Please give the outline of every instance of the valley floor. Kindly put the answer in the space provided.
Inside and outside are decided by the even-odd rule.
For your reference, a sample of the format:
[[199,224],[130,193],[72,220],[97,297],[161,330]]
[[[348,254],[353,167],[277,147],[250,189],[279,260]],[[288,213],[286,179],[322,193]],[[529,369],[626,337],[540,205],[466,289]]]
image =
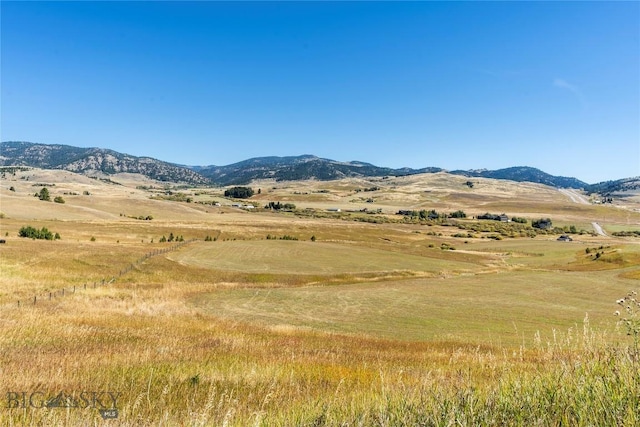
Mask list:
[[[638,328],[640,304],[632,292],[640,287],[640,240],[632,234],[640,229],[640,216],[635,205],[623,207],[578,203],[583,195],[565,194],[544,186],[481,180],[470,190],[459,177],[434,174],[365,182],[355,180],[292,183],[254,182],[261,194],[244,201],[226,200],[219,188],[165,188],[157,183],[127,181],[119,185],[62,172],[31,170],[0,180],[0,233],[6,242],[0,245],[0,369],[5,400],[0,406],[2,425],[284,425],[638,425],[640,421],[640,356]],[[400,210],[465,211],[468,217],[428,219],[396,214]],[[17,237],[25,225],[59,234],[59,241]],[[529,224],[489,222],[473,218],[487,212],[525,218]],[[532,231],[531,220],[551,217],[556,231]],[[66,203],[44,202],[32,195],[44,186]],[[262,209],[270,200],[297,205],[288,212]],[[232,203],[256,205],[254,209],[231,207]],[[593,230],[592,222],[602,227],[604,235]],[[573,241],[556,240],[568,232]]]

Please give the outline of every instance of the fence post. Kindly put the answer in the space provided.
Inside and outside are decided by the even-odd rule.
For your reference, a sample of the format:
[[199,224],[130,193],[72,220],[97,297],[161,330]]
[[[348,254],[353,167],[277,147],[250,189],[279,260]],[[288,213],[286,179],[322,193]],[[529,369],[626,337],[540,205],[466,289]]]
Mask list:
[[36,303],[36,298],[38,297],[34,296],[33,304],[35,305]]
[[65,294],[65,290],[66,289],[62,288],[62,296],[66,295]]
[[50,291],[49,296],[49,300],[53,299],[52,298],[52,294]]

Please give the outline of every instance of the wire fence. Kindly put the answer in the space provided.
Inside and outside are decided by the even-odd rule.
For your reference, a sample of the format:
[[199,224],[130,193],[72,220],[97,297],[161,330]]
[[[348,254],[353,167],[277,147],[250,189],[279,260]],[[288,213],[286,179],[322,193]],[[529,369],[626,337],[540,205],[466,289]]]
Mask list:
[[188,244],[198,240],[194,238],[177,243],[165,248],[157,249],[146,254],[125,267],[119,270],[117,274],[97,281],[87,282],[80,286],[75,285],[71,287],[64,287],[54,291],[38,294],[26,300],[17,300],[17,307],[28,305],[35,305],[40,302],[53,300],[67,295],[74,294],[79,291],[85,291],[88,289],[95,289],[99,287],[107,286],[113,283],[118,279],[130,272],[138,265],[153,257],[166,254],[176,250]]

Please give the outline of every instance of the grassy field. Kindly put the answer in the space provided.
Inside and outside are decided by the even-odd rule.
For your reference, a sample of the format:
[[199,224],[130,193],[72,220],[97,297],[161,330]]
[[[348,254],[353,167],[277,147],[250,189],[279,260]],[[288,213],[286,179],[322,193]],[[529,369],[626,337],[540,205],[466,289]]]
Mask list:
[[338,288],[328,286],[264,289],[243,288],[222,290],[208,295],[195,297],[193,304],[221,317],[276,326],[293,326],[337,333],[344,333],[411,341],[450,341],[497,346],[503,345],[516,346],[523,343],[531,345],[537,332],[547,336],[576,327],[587,314],[592,324],[599,329],[607,329],[612,323],[612,302],[634,284],[632,280],[612,280],[612,274],[597,274],[567,273],[561,277],[555,272],[536,273],[518,272],[457,277],[390,280],[343,285]]
[[[533,219],[550,216],[556,224],[584,228],[596,220],[607,230],[632,230],[640,228],[639,208],[625,199],[625,206],[575,205],[558,191],[544,186],[479,179],[473,190],[464,185],[466,179],[439,174],[383,179],[288,183],[260,182],[261,194],[251,200],[259,207],[253,213],[233,208],[220,189],[173,189],[193,196],[193,203],[157,199],[167,185],[129,176],[92,179],[65,172],[30,170],[0,180],[0,234],[6,241],[0,248],[0,366],[2,385],[1,425],[111,425],[126,426],[223,425],[307,426],[335,425],[640,425],[640,337],[618,320],[637,322],[640,305],[630,299],[615,303],[640,287],[640,240],[582,234],[570,242],[556,242],[557,234],[495,239],[487,231],[463,238],[451,237],[461,230],[447,224],[407,222],[394,213],[401,209],[465,210],[469,216],[491,211]],[[60,233],[61,240],[43,241],[16,237],[26,224]],[[270,201],[293,202],[301,214],[264,211],[261,207]],[[66,203],[40,202],[33,195],[44,184]],[[378,223],[362,222],[371,215],[345,210],[380,209]],[[342,208],[343,213],[326,215],[328,208]],[[186,242],[160,242],[171,235]],[[221,201],[221,208],[197,202]],[[360,200],[371,195],[373,204]]]

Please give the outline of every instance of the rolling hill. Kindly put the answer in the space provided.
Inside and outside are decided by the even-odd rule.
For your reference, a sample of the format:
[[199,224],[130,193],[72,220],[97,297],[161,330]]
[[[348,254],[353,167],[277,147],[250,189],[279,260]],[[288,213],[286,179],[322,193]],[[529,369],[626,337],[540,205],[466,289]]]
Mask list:
[[[443,172],[443,168],[427,167],[419,169],[382,167],[359,161],[342,162],[309,155],[278,157],[274,156],[254,158],[224,166],[192,166],[180,165],[146,157],[138,157],[103,148],[83,148],[64,145],[51,145],[26,142],[0,142],[0,166],[26,166],[47,169],[60,169],[86,174],[98,173],[111,174],[126,172],[141,174],[149,178],[161,181],[185,183],[193,185],[209,184],[226,185],[243,185],[257,179],[273,179],[277,181],[314,179],[321,180],[333,180],[347,177],[400,176],[424,173]],[[479,177],[526,182],[539,183],[555,187],[575,188],[598,192],[615,187],[617,181],[600,184],[591,188],[588,184],[575,178],[550,175],[538,169],[524,166],[519,166],[497,170],[456,170],[449,173],[470,177]],[[629,188],[630,184],[621,183],[622,188]]]
[[481,170],[467,171],[457,170],[449,173],[471,177],[479,177],[497,179],[509,180],[521,182],[523,181],[543,184],[555,187],[572,188],[580,189],[589,187],[588,184],[575,178],[570,177],[554,176],[532,167],[519,166],[496,170]]
[[416,170],[407,168],[395,169],[375,166],[368,163],[354,161],[350,162],[340,162],[333,160],[321,158],[311,155],[304,155],[300,156],[280,157],[268,157],[254,158],[226,166],[209,166],[196,169],[200,173],[215,182],[223,185],[246,184],[255,179],[273,179],[277,181],[315,179],[320,180],[331,180],[352,177],[383,176],[390,175],[405,175],[421,173],[441,172],[441,168],[427,168]]
[[0,166],[27,166],[45,169],[60,169],[84,174],[101,173],[109,175],[117,173],[137,173],[159,181],[176,182],[192,184],[205,184],[209,183],[208,179],[188,168],[146,157],[137,157],[107,149],[95,148],[83,148],[64,145],[56,145],[38,144],[26,142],[1,142],[0,147]]
[[607,181],[594,184],[589,186],[588,191],[592,193],[597,193],[603,195],[609,195],[613,193],[636,191],[640,190],[640,177],[635,177],[631,178],[626,178],[618,180],[612,181]]

